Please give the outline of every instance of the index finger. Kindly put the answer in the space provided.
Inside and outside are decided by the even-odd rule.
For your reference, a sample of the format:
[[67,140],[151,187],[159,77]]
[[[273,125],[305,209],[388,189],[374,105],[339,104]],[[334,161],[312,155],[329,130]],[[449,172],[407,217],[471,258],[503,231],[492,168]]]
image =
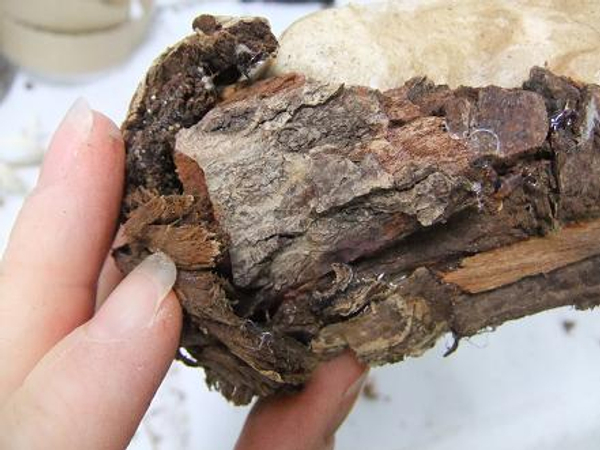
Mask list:
[[55,134],[44,162],[38,184],[24,204],[10,238],[0,269],[0,360],[12,362],[3,366],[0,372],[0,399],[17,386],[48,349],[92,315],[97,279],[115,231],[124,179],[124,155],[123,144],[118,128],[105,116],[92,112],[85,101],[78,101],[69,112]]

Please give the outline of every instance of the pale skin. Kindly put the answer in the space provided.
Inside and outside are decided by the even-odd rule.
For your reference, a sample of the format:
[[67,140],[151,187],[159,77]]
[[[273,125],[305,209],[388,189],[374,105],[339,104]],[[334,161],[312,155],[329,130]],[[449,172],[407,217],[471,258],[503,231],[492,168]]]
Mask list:
[[[118,126],[80,100],[72,108],[55,133],[43,165],[37,185],[22,208],[0,266],[0,449],[121,449],[127,446],[167,371],[178,346],[182,314],[178,300],[171,289],[176,278],[176,268],[166,255],[151,256],[123,280],[108,255],[116,232],[124,178],[124,149]],[[335,433],[352,408],[366,374],[366,369],[349,353],[318,367],[309,384],[298,394],[258,402],[249,415],[235,449],[320,450],[333,448]]]

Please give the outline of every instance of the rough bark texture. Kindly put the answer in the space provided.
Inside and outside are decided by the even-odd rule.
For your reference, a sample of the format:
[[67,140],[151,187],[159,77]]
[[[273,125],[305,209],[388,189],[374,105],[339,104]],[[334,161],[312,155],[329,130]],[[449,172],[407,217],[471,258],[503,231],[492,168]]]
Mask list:
[[208,382],[236,404],[248,403],[253,397],[296,388],[306,381],[317,363],[350,348],[369,365],[388,363],[424,353],[447,331],[460,338],[539,311],[564,305],[587,308],[600,304],[600,128],[599,123],[600,88],[567,80],[535,67],[521,89],[503,89],[495,87],[449,89],[419,77],[390,92],[318,83],[293,74],[252,83],[238,78],[276,51],[276,42],[262,20],[224,22],[205,16],[194,21],[198,32],[159,58],[136,96],[124,128],[128,152],[128,192],[123,211],[127,244],[115,251],[118,263],[126,272],[150,252],[161,250],[172,257],[180,270],[176,289],[185,311],[181,360],[205,368]]

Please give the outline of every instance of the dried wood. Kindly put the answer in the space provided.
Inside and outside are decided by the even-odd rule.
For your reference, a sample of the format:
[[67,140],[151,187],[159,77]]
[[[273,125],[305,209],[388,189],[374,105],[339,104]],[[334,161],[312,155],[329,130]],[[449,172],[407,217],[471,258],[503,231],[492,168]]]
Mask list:
[[447,332],[466,337],[511,320],[563,305],[587,308],[600,304],[600,165],[599,86],[582,84],[535,67],[522,88],[506,89],[495,87],[450,89],[417,77],[391,92],[316,82],[295,74],[253,82],[247,75],[276,51],[276,41],[261,20],[225,21],[203,16],[195,21],[197,32],[159,58],[137,93],[124,129],[128,151],[128,191],[122,214],[128,243],[115,252],[119,264],[126,272],[151,251],[164,250],[180,268],[176,291],[186,312],[180,359],[205,368],[208,383],[238,405],[255,397],[298,388],[306,381],[317,363],[350,348],[369,365],[383,364],[422,354]]

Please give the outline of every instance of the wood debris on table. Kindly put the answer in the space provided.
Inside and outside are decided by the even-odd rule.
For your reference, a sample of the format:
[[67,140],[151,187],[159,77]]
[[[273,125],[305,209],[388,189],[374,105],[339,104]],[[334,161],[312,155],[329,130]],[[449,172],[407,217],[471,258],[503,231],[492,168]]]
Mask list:
[[6,135],[0,136],[0,196],[5,195],[25,195],[28,190],[27,186],[18,174],[18,169],[25,167],[37,166],[42,162],[45,150],[44,141],[46,136],[42,132],[38,117],[30,122],[30,124],[14,135]]

